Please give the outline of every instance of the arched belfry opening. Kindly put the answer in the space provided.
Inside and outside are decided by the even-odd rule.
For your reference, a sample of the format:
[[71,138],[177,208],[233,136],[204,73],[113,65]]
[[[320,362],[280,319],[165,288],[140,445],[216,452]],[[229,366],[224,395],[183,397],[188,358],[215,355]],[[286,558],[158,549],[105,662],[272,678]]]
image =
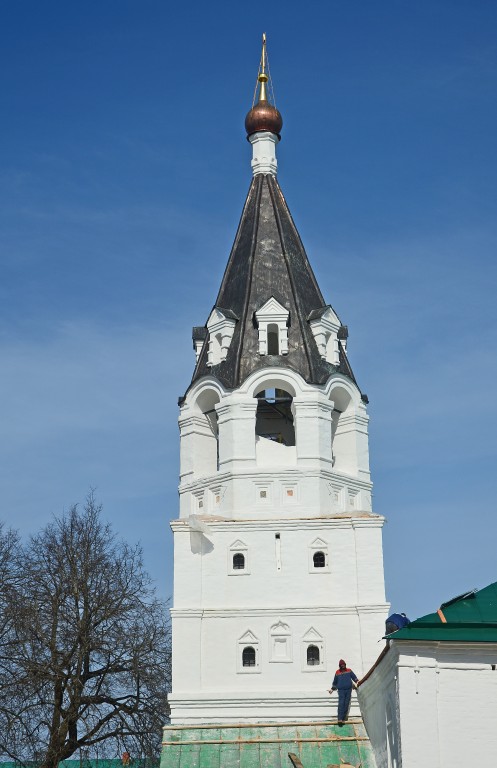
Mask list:
[[331,392],[330,396],[334,403],[334,407],[332,415],[332,451],[333,465],[335,469],[346,472],[353,470],[354,466],[353,461],[353,451],[350,445],[350,429],[346,426],[345,422],[353,407],[352,399],[350,393],[341,387],[337,387]]
[[282,389],[268,388],[256,393],[257,402],[256,423],[256,436],[286,446],[295,446],[295,432],[292,408],[293,397],[290,393]]
[[198,434],[199,448],[196,469],[196,474],[200,476],[214,474],[219,468],[219,444],[218,421],[217,413],[215,407],[220,400],[219,394],[214,390],[209,389],[202,392],[198,398],[196,404],[197,408],[201,415],[202,427]]

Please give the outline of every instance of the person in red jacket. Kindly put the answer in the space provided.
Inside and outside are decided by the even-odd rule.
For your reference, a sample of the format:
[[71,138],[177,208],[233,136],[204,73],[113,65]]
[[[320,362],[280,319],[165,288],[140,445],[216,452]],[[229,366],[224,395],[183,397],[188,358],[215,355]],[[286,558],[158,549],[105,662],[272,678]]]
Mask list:
[[358,679],[354,672],[346,666],[346,662],[342,659],[339,660],[339,668],[336,672],[333,680],[332,687],[329,691],[330,695],[334,690],[338,690],[338,724],[341,725],[347,720],[351,699],[351,693],[352,689],[358,681]]

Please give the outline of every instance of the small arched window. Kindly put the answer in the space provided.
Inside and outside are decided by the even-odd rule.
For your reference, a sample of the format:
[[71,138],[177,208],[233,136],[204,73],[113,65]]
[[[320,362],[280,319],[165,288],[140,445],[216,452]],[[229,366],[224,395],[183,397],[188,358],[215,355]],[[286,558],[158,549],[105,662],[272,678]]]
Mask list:
[[315,568],[324,568],[326,564],[325,553],[322,551],[318,551],[313,554],[313,564]]
[[243,570],[245,567],[245,558],[243,554],[238,552],[233,555],[233,569],[236,570]]
[[243,649],[242,656],[242,663],[243,667],[255,667],[256,659],[256,655],[255,650],[252,646],[248,646]]
[[320,664],[320,655],[319,648],[315,645],[310,644],[307,648],[307,666],[315,666]]
[[267,327],[267,354],[272,355],[280,355],[279,342],[279,328],[277,324],[270,323]]

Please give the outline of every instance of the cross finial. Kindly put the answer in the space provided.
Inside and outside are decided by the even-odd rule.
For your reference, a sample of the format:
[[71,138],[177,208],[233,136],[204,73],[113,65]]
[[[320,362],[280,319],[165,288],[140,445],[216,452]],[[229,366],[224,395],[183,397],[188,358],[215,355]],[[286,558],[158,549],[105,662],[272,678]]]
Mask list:
[[260,66],[260,72],[258,78],[260,85],[259,102],[263,101],[267,101],[266,83],[268,82],[268,76],[266,72],[266,63],[267,59],[266,48],[266,35],[267,34],[263,33],[262,38],[262,50]]

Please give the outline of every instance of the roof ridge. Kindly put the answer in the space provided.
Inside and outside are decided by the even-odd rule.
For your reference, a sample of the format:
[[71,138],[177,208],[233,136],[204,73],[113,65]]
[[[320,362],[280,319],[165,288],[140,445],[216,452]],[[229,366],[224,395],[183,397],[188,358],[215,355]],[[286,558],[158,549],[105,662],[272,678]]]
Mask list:
[[275,177],[271,177],[277,191],[281,199],[282,204],[284,208],[295,236],[306,260],[306,265],[311,277],[315,289],[322,302],[322,306],[331,306],[326,304],[325,300],[322,293],[316,278],[305,248],[297,228],[283,192],[276,178]]
[[[253,276],[254,255],[257,245],[260,211],[260,202],[262,194],[263,182],[264,177],[259,175],[253,178],[257,181],[254,219],[252,228],[250,252],[249,253],[249,264],[248,279],[246,282],[245,293],[243,299],[243,307],[240,319],[240,327],[239,332],[242,333],[245,325],[248,311],[248,306],[250,299]],[[241,361],[241,354],[243,346],[243,340],[242,343],[238,344],[236,350],[236,354],[234,366],[235,382],[239,382]]]
[[[276,224],[279,236],[284,259],[297,310],[297,319],[300,327],[311,378],[315,377],[315,371],[311,352],[309,348],[309,342],[303,320],[305,314],[301,304],[299,293],[296,288],[293,272],[290,268],[285,240],[282,228],[281,219],[275,198],[275,190],[273,190],[272,185],[276,181],[272,177],[268,177],[268,187],[273,207]],[[281,198],[285,200],[278,185],[277,189],[280,193]],[[315,279],[309,264],[309,268],[312,276]],[[302,244],[302,249],[305,254],[305,251]],[[319,287],[317,292],[320,294]],[[272,178],[270,183],[269,178]]]

